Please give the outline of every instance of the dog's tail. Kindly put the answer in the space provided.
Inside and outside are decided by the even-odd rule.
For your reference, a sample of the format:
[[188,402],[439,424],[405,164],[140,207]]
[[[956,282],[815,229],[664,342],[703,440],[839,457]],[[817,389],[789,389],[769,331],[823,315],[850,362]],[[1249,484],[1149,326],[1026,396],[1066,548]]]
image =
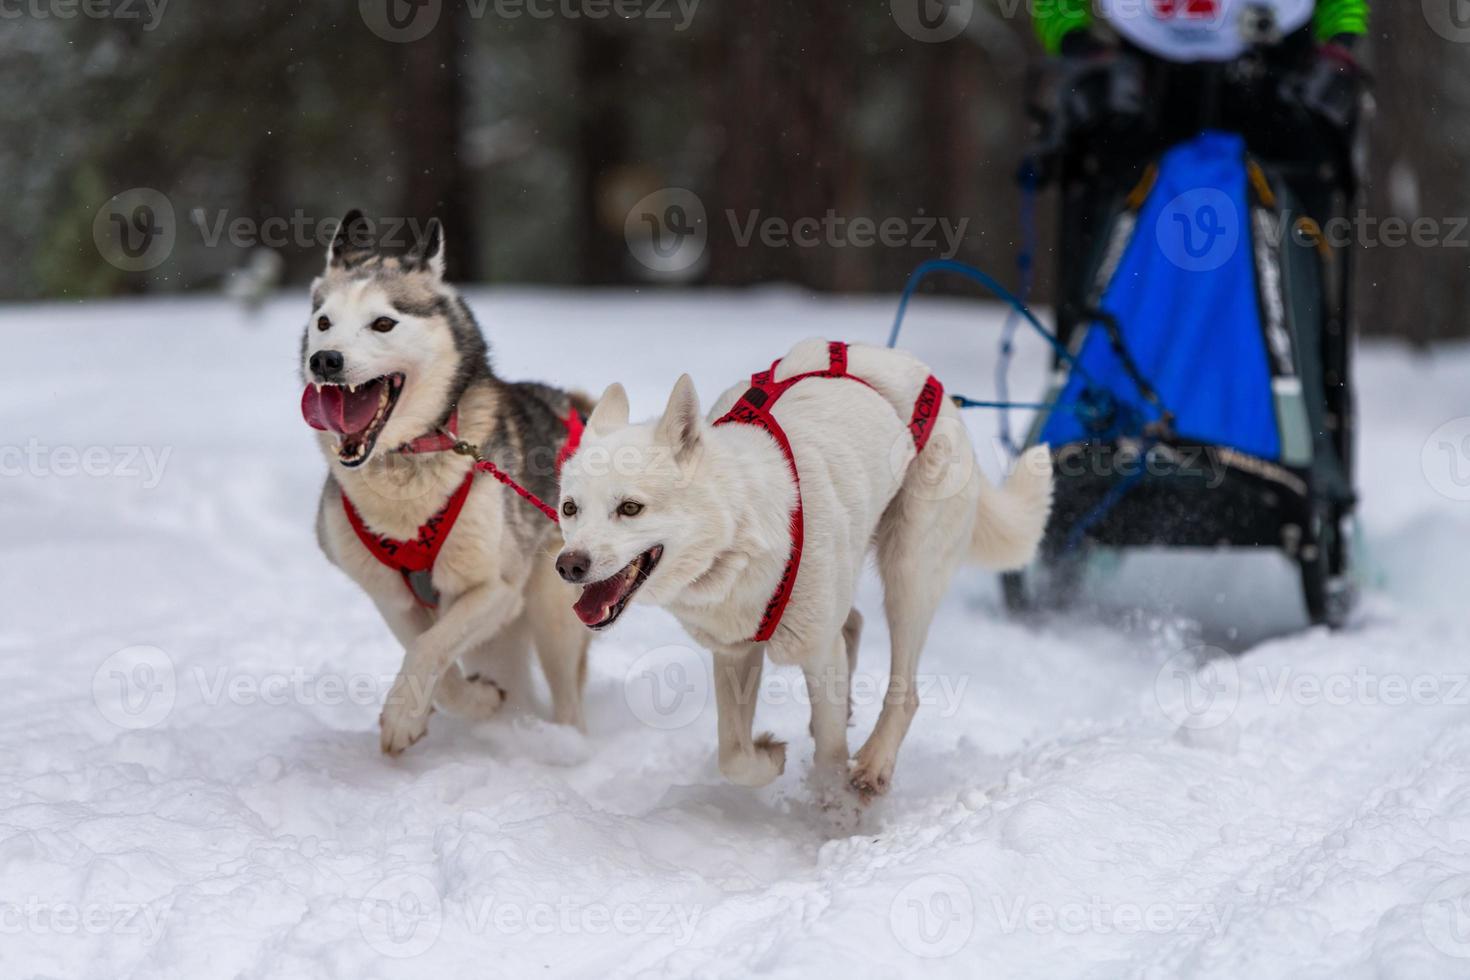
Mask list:
[[983,478],[977,519],[972,538],[970,552],[971,559],[999,571],[1020,569],[1032,561],[1043,537],[1051,511],[1053,494],[1053,471],[1049,446],[1035,446],[1023,454],[1001,487],[996,488]]

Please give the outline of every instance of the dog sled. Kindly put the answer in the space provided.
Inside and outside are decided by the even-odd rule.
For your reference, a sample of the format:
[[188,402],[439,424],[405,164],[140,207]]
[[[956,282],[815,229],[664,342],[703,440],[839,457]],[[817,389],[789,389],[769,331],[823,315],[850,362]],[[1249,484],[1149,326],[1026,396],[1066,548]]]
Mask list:
[[[1348,255],[1326,241],[1322,200],[1306,206],[1296,191],[1321,185],[1323,163],[1271,162],[1253,153],[1242,134],[1206,129],[1131,167],[1090,159],[1106,141],[1056,149],[1051,165],[1062,184],[1057,331],[1051,336],[1019,301],[982,273],[954,263],[926,263],[911,279],[898,317],[924,274],[944,268],[967,275],[1008,299],[1055,347],[1053,380],[1020,449],[1047,443],[1055,463],[1056,501],[1039,559],[1031,568],[1001,576],[1006,605],[1019,613],[1064,606],[1075,596],[1090,554],[1102,548],[1276,548],[1298,566],[1306,613],[1314,624],[1342,625],[1355,601],[1350,552],[1355,496],[1352,474],[1353,427]],[[1335,201],[1351,200],[1351,177],[1341,169]],[[963,406],[1007,409],[1020,403],[957,400]],[[1002,414],[1002,442],[1011,443]]]

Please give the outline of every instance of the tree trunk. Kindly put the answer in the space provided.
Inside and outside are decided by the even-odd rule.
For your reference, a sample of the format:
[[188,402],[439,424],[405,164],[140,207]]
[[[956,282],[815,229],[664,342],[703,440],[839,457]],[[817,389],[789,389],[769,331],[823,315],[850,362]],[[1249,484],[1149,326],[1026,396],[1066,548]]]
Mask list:
[[473,182],[461,155],[466,107],[463,58],[467,40],[468,10],[463,0],[446,0],[439,24],[421,40],[401,45],[401,80],[394,120],[400,168],[400,214],[392,216],[414,222],[420,230],[430,218],[439,217],[445,224],[448,277],[460,281],[484,279],[488,271],[481,267]]

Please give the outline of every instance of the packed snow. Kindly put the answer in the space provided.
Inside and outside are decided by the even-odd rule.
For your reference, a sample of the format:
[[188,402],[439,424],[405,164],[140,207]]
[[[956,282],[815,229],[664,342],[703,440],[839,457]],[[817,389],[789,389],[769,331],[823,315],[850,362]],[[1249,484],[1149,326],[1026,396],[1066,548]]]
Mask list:
[[[800,672],[768,668],[757,722],[791,743],[786,775],[758,792],[727,785],[717,772],[709,661],[663,612],[638,606],[592,648],[587,737],[551,725],[537,706],[474,725],[435,715],[428,737],[398,761],[378,754],[378,710],[401,653],[367,598],[320,556],[311,527],[324,465],[299,414],[298,345],[306,297],[289,295],[252,316],[216,298],[15,307],[2,310],[0,648],[12,704],[0,716],[0,977],[815,977],[1449,977],[1470,975],[1470,574],[1470,349],[1366,344],[1360,357],[1363,607],[1346,632],[1305,629],[1294,571],[1276,554],[1110,556],[1095,565],[1079,609],[1032,623],[1008,619],[989,573],[962,571],[940,611],[921,666],[923,704],[899,761],[894,788],[850,830],[815,805],[805,779],[811,749]],[[542,379],[596,393],[611,379],[628,383],[636,416],[656,413],[678,373],[689,370],[706,400],[810,334],[881,342],[893,311],[891,300],[815,299],[784,291],[685,295],[498,291],[470,294],[504,377]],[[956,392],[991,392],[999,315],[992,305],[930,300],[917,303],[904,338]],[[888,659],[878,586],[870,578],[859,598],[869,618],[855,690],[854,747],[871,730]],[[1011,375],[1014,394],[1040,391],[1045,352],[1029,343]],[[972,432],[993,477],[1003,468],[991,413],[970,413]],[[542,696],[533,670],[519,700]]]

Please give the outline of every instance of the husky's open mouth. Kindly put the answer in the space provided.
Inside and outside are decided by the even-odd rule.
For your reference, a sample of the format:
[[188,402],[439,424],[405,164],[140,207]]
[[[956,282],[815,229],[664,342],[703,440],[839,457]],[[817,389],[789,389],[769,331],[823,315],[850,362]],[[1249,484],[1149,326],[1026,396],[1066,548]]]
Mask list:
[[404,375],[397,373],[379,377],[358,385],[308,384],[303,392],[301,409],[305,421],[318,430],[335,432],[339,435],[338,453],[340,462],[347,467],[358,467],[369,457],[379,435],[390,417],[403,388]]
[[574,606],[574,611],[585,625],[594,630],[604,629],[612,625],[622,614],[633,596],[651,574],[662,557],[664,547],[657,545],[638,556],[611,577],[584,587],[582,594]]

